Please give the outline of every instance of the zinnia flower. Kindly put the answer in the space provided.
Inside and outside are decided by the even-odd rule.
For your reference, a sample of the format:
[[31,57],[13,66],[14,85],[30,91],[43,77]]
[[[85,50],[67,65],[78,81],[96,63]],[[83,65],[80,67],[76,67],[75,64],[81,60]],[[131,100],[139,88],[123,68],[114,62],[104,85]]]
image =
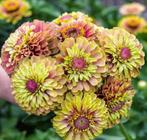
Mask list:
[[97,31],[97,30],[96,26],[92,23],[90,23],[82,21],[73,21],[75,22],[66,23],[68,24],[63,24],[60,29],[61,37],[61,41],[67,38],[72,37],[74,38],[82,36],[93,40],[95,39],[95,35]]
[[123,29],[119,28],[114,28],[110,30],[101,31],[103,32],[97,36],[99,38],[101,46],[103,47],[107,56],[107,58],[108,74],[112,76],[116,75],[122,77],[129,78],[138,76],[139,72],[139,70],[144,63],[144,53],[142,49],[143,48],[142,46],[136,38],[135,36],[129,33]]
[[66,140],[91,140],[102,133],[103,129],[106,128],[107,120],[107,109],[104,102],[96,97],[96,95],[92,93],[90,94],[85,94],[79,94],[73,97],[71,94],[68,94],[66,100],[62,103],[61,108],[61,110],[57,111],[56,114],[57,116],[54,117],[53,122],[53,126],[56,130],[57,133]]
[[81,12],[73,12],[71,13],[65,13],[60,16],[53,21],[55,23],[59,25],[65,24],[68,23],[75,21],[82,21],[89,22],[93,22],[93,19],[87,15]]
[[103,99],[106,103],[106,105],[108,109],[109,114],[108,127],[112,127],[114,125],[118,124],[122,118],[123,118],[128,116],[128,112],[130,108],[132,103],[132,99],[135,93],[131,85],[131,81],[126,79],[121,79],[114,77],[108,77],[103,85],[100,90],[98,90],[97,94],[98,98],[99,98]]
[[106,59],[104,51],[93,41],[89,41],[85,38],[84,37],[80,37],[76,39],[72,38],[67,38],[60,46],[60,55],[58,55],[58,60],[59,58],[60,63],[62,63],[64,67],[68,83],[67,84],[68,88],[73,92],[82,91],[84,90],[89,91],[91,88],[96,86],[101,82],[102,78],[101,79],[102,74],[106,72],[106,67],[105,63]]
[[119,21],[118,26],[123,28],[127,30],[129,32],[135,34],[141,30],[147,25],[145,19],[137,16],[126,16],[128,17],[124,17]]
[[29,22],[25,23],[21,26],[13,33],[10,36],[5,43],[2,49],[2,65],[8,74],[11,74],[14,70],[14,69],[21,60],[26,57],[37,56],[43,55],[45,56],[54,55],[59,52],[58,45],[57,37],[58,35],[58,27],[53,23],[46,23],[42,21],[36,20],[32,21],[34,22]]
[[31,15],[30,7],[29,3],[25,0],[2,0],[0,3],[0,19],[6,20],[6,21],[14,23],[18,22],[18,21],[24,17],[27,17]]
[[138,15],[142,13],[145,9],[145,6],[140,3],[134,2],[132,3],[130,3],[122,5],[119,10],[122,15]]
[[32,57],[31,59],[25,58],[15,70],[15,72],[12,76],[11,81],[12,79],[12,86],[13,94],[17,104],[24,110],[30,114],[40,115],[44,115],[55,109],[63,100],[64,94],[66,91],[66,87],[64,86],[66,82],[66,81],[63,75],[64,75],[64,70],[63,72],[62,66],[58,65],[55,59],[48,57]]

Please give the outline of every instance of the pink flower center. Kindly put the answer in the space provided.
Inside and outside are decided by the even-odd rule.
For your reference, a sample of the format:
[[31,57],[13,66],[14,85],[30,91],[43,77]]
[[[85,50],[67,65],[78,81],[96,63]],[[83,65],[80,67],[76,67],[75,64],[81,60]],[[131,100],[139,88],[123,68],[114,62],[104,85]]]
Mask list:
[[82,130],[84,130],[88,128],[89,127],[89,123],[90,123],[88,119],[85,117],[80,117],[82,116],[78,117],[74,122],[74,125],[77,129]]
[[86,60],[85,62],[84,58],[74,58],[72,62],[73,67],[77,69],[82,70],[84,67],[85,69],[86,64]]
[[120,54],[122,59],[126,60],[130,58],[131,56],[131,52],[129,48],[125,47],[121,49],[121,53]]
[[29,92],[33,93],[37,90],[38,86],[38,84],[33,80],[28,80],[26,84],[26,87]]
[[125,104],[125,102],[121,101],[120,102],[111,108],[111,112],[114,113],[122,109]]
[[80,34],[80,30],[75,28],[71,28],[69,29],[68,29],[67,33],[66,33],[68,37],[74,37],[74,38],[78,36]]

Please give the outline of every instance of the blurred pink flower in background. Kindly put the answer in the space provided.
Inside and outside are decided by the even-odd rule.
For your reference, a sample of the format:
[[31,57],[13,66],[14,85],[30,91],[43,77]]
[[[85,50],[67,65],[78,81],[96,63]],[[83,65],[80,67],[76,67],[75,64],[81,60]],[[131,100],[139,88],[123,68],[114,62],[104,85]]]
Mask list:
[[145,9],[145,6],[139,3],[135,2],[131,3],[125,4],[120,7],[119,12],[123,15],[138,15],[142,13]]

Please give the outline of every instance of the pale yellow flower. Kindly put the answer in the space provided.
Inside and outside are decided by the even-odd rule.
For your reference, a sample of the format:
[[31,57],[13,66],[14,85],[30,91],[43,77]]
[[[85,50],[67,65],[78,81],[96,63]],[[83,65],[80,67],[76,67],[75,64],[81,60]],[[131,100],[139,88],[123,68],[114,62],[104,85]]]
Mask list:
[[55,59],[48,57],[41,57],[37,56],[39,57],[33,57],[30,59],[27,58],[22,61],[16,69],[14,74],[13,74],[11,79],[12,83],[12,93],[14,96],[16,103],[24,110],[28,113],[31,114],[40,115],[44,115],[55,109],[59,105],[62,103],[66,89],[65,85],[66,81],[64,77],[64,72],[62,66],[58,65]]
[[142,18],[138,16],[126,16],[128,17],[124,17],[119,21],[118,26],[125,29],[126,30],[131,33],[135,34],[139,32],[144,29],[147,24],[144,18]]
[[25,0],[2,0],[0,3],[0,19],[5,20],[8,22],[10,22],[14,23],[14,24],[20,20],[24,17],[27,17],[31,15],[30,6],[30,4]]

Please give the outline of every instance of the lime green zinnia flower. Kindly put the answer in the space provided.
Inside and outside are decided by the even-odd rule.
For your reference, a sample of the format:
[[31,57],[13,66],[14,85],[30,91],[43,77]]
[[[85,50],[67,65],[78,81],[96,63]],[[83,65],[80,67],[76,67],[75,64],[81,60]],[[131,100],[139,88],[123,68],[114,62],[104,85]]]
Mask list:
[[64,67],[68,83],[67,84],[69,90],[72,90],[72,92],[83,91],[83,90],[88,91],[92,88],[96,86],[101,82],[102,78],[102,74],[106,72],[106,68],[105,63],[106,58],[104,53],[102,49],[93,41],[89,41],[85,38],[84,37],[80,37],[76,39],[72,38],[68,38],[63,42],[59,48],[60,48],[60,54],[58,57],[59,61],[60,60]]
[[131,85],[131,81],[130,81],[126,79],[121,79],[114,77],[108,77],[103,85],[100,90],[98,90],[97,94],[98,98],[105,100],[106,104],[108,109],[109,115],[108,127],[112,127],[114,125],[118,124],[122,118],[126,117],[128,116],[128,112],[130,108],[132,103],[132,99],[135,93]]
[[68,94],[66,99],[61,106],[61,110],[57,111],[56,114],[57,115],[53,120],[53,126],[56,130],[59,135],[65,139],[63,140],[91,140],[102,133],[103,129],[106,128],[107,120],[107,109],[105,105],[105,102],[100,99],[97,99],[96,95],[93,93],[89,94],[83,93],[85,94],[80,94],[80,93],[75,96],[72,96],[72,94]]
[[32,57],[32,59],[25,59],[21,62],[19,66],[15,71],[15,72],[12,76],[12,82],[13,94],[15,98],[16,101],[21,108],[30,114],[43,115],[48,113],[52,110],[54,110],[56,106],[62,102],[63,96],[66,90],[65,86],[64,86],[66,81],[64,77],[63,76],[64,72],[61,66],[60,66],[56,63],[55,59],[48,57],[50,58],[38,57]]
[[143,48],[142,46],[136,38],[135,36],[129,33],[123,29],[119,28],[114,28],[110,30],[104,30],[100,31],[101,33],[97,36],[101,45],[104,49],[107,56],[107,64],[109,72],[109,76],[110,74],[112,76],[117,75],[121,77],[129,78],[138,76],[141,66],[144,65],[144,53],[142,49]]

